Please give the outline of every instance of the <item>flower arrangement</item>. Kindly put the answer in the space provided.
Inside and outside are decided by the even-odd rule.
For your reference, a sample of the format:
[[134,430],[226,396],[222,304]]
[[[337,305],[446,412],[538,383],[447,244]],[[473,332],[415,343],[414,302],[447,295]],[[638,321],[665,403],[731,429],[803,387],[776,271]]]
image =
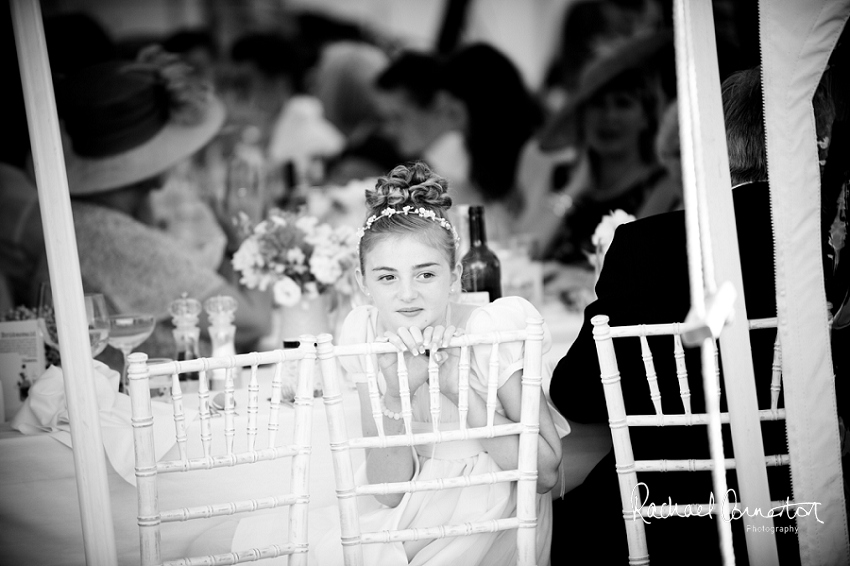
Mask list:
[[252,228],[246,215],[241,215],[242,228],[247,235],[233,257],[233,266],[241,275],[240,282],[252,289],[265,290],[272,287],[276,304],[284,306],[294,306],[306,299],[311,299],[333,289],[345,294],[352,293],[350,278],[346,276],[357,260],[357,249],[358,241],[354,230],[346,225],[334,228],[327,224],[320,224],[316,217],[300,215],[278,209],[271,209],[265,219]]

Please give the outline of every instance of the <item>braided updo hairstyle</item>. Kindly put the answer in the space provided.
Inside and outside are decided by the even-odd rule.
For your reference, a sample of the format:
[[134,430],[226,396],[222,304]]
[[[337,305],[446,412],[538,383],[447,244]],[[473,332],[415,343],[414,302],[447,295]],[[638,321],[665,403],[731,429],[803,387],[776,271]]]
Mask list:
[[406,206],[431,210],[439,218],[447,218],[446,211],[453,205],[446,179],[432,172],[424,162],[416,162],[411,164],[397,166],[387,175],[378,179],[374,188],[366,191],[367,218],[374,215],[378,218],[364,234],[360,241],[360,268],[364,271],[365,255],[381,240],[395,235],[408,234],[414,235],[424,243],[443,250],[451,268],[457,262],[455,240],[451,231],[444,228],[437,222],[421,217],[416,214],[398,214],[382,217],[380,213],[387,208],[399,210]]

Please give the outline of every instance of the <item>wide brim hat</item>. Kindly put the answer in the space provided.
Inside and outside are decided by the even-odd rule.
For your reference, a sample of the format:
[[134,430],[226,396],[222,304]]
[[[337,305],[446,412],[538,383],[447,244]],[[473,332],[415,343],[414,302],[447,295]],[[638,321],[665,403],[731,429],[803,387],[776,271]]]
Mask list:
[[572,127],[578,111],[588,101],[625,73],[634,70],[646,72],[654,72],[668,60],[667,55],[672,55],[673,33],[669,30],[662,30],[651,34],[643,34],[615,41],[587,64],[581,72],[578,89],[542,130],[538,137],[539,145],[542,151],[554,151],[562,148],[574,140]]
[[57,88],[57,104],[63,125],[63,145],[70,194],[74,196],[92,195],[127,186],[163,173],[207,144],[222,127],[226,116],[224,104],[207,88],[189,78],[173,57],[162,57],[160,52],[159,59],[131,63],[115,61],[91,67],[61,80]]

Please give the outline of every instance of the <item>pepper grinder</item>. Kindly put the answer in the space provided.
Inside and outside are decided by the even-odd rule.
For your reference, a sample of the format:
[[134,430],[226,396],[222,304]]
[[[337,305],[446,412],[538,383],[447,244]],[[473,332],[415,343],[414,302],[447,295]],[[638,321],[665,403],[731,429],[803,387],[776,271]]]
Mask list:
[[[177,362],[199,358],[199,346],[200,330],[197,326],[201,309],[201,304],[198,300],[188,297],[186,292],[180,298],[172,301],[169,309],[174,326],[173,335],[175,341]],[[198,372],[189,372],[180,374],[180,381],[198,380],[199,376]]]
[[[208,315],[210,324],[208,330],[212,346],[212,357],[231,356],[235,355],[234,337],[236,328],[233,322],[237,305],[236,300],[230,296],[222,295],[208,298],[204,304],[204,308]],[[228,369],[213,369],[210,378],[210,390],[224,390]]]

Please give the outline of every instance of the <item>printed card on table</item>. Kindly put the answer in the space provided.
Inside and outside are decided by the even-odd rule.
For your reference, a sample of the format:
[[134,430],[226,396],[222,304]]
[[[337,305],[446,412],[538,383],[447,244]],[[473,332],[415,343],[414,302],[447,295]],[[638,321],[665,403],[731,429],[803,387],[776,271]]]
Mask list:
[[11,419],[23,403],[33,382],[44,373],[45,367],[44,343],[39,330],[37,320],[25,320],[21,321],[0,322],[0,383],[2,387],[0,391],[0,422]]

